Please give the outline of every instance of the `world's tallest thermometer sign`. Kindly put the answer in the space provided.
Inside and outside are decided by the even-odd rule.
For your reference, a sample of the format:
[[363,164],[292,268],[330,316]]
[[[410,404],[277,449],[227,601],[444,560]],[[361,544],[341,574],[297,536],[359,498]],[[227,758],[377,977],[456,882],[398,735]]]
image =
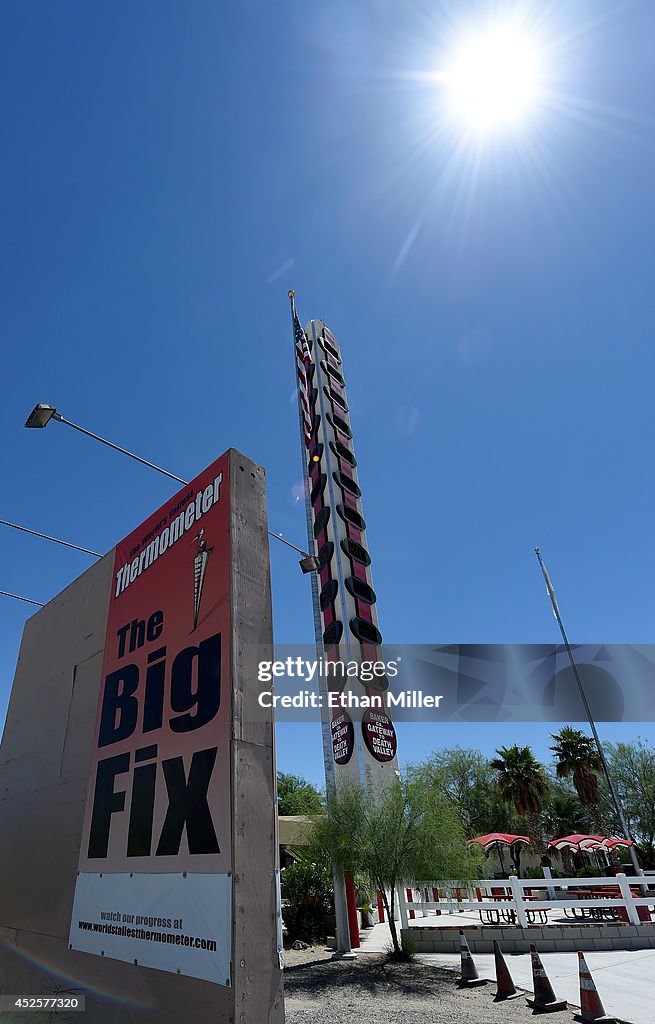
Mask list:
[[[372,586],[371,559],[368,551],[355,452],[340,348],[333,334],[321,320],[313,320],[302,330],[291,292],[301,425],[306,453],[304,472],[311,527],[309,543],[316,546],[319,564],[318,616],[325,659],[335,670],[327,677],[330,690],[346,693],[352,687],[352,678],[340,672],[340,666],[354,663],[381,666],[381,636],[378,626],[376,594]],[[392,720],[384,708],[359,711],[336,707],[332,710],[330,724],[331,750],[327,753],[334,766],[334,779],[347,776],[374,788],[397,770],[397,738]],[[388,683],[384,672],[362,673],[354,684],[361,694],[377,698],[383,705]]]
[[107,625],[101,688],[70,935],[72,948],[229,985],[231,952],[231,868],[230,733],[231,706],[230,517],[228,457],[224,455],[117,546]]

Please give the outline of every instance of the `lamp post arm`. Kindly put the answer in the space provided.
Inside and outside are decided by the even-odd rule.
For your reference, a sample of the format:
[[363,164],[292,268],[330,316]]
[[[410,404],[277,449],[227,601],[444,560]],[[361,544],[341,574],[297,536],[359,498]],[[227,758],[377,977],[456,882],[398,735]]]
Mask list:
[[40,607],[44,607],[44,603],[18,595],[6,591],[0,590],[0,595],[4,596],[35,605]]
[[[51,418],[67,425],[89,437],[117,451],[181,484],[186,485],[188,481],[174,474],[130,451],[65,418],[62,414],[54,410]],[[286,545],[302,555],[306,558],[311,557],[308,552],[269,530],[268,535]],[[96,553],[88,551],[88,553],[102,557]],[[80,548],[80,550],[86,551],[87,549]],[[14,525],[8,523],[4,525]],[[56,538],[46,538],[52,540]],[[57,543],[67,543],[61,541]],[[77,545],[67,545],[73,547]]]
[[305,557],[311,557],[308,552],[301,548],[295,545],[284,538],[282,536],[271,531],[268,531],[269,536],[277,540],[291,548]]
[[129,451],[65,418],[59,413],[55,411],[53,418],[60,422],[64,423],[92,438],[129,457],[140,463],[145,465],[182,484],[189,482],[173,474],[151,462]]

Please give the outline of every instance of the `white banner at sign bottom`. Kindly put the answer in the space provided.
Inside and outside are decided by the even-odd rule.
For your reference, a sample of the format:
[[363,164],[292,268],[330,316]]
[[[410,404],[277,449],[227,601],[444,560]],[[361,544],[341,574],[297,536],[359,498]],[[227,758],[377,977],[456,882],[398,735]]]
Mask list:
[[211,874],[79,873],[76,882],[69,942],[73,949],[213,982],[225,986],[230,984],[232,876],[227,874]]

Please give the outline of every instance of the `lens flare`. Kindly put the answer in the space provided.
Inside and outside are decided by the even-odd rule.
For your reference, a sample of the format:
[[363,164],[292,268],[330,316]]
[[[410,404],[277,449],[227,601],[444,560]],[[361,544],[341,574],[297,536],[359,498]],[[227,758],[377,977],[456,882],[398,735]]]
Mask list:
[[457,50],[452,67],[443,74],[442,79],[448,90],[452,116],[478,130],[485,131],[500,125],[516,124],[538,100],[542,76],[541,58],[538,47],[528,34],[514,27],[491,29],[483,35],[467,38]]

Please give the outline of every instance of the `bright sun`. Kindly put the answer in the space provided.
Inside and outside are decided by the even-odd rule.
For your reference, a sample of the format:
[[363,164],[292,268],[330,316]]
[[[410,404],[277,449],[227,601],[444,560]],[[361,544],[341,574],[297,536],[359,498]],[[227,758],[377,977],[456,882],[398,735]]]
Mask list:
[[537,100],[541,83],[541,62],[538,48],[528,35],[515,28],[497,28],[479,36],[467,39],[456,51],[452,65],[441,77],[450,94],[450,105],[453,116],[476,130],[485,131],[500,125],[515,124]]

